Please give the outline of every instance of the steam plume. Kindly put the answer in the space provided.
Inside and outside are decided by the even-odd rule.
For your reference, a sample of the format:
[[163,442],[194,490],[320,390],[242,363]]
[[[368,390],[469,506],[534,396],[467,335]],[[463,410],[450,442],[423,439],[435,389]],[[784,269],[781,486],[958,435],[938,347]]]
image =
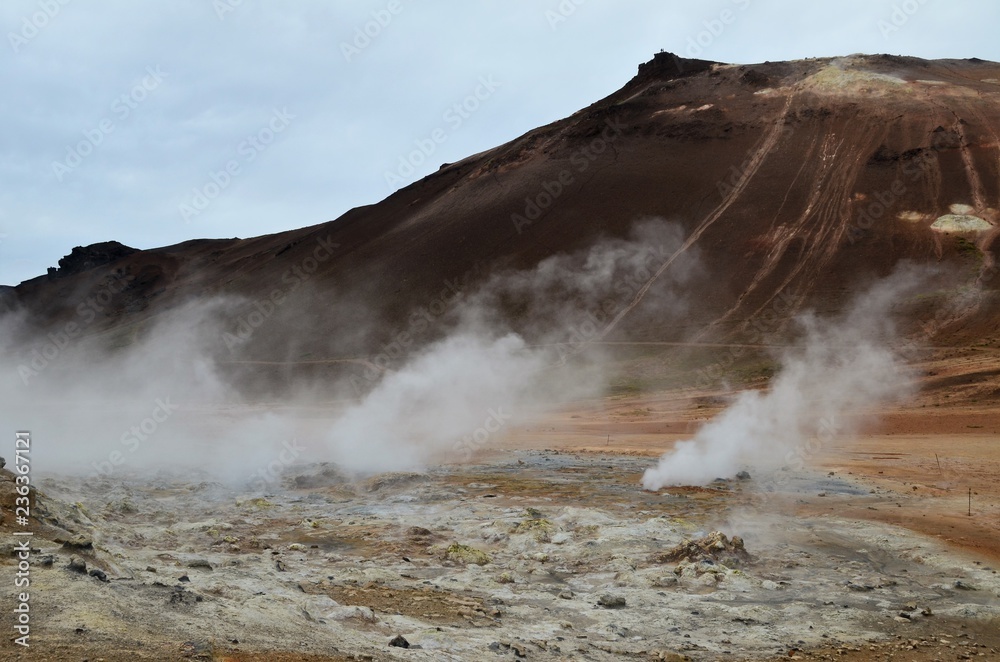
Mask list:
[[860,296],[840,319],[823,319],[811,314],[799,318],[804,335],[799,345],[783,356],[781,370],[767,391],[744,391],[729,408],[698,431],[693,439],[681,441],[644,474],[641,485],[650,491],[673,485],[704,485],[721,476],[731,476],[743,467],[760,470],[774,470],[787,462],[788,452],[822,431],[826,433],[847,433],[857,422],[857,415],[885,402],[908,395],[913,385],[902,363],[893,353],[894,328],[891,307],[922,281],[921,275],[913,269],[904,267]]
[[[0,383],[0,411],[13,427],[32,430],[36,440],[34,459],[41,470],[114,476],[143,469],[197,467],[219,478],[272,477],[269,466],[282,467],[286,461],[333,462],[358,473],[421,468],[435,462],[468,458],[477,451],[497,445],[510,424],[570,398],[599,394],[604,383],[599,352],[588,352],[588,362],[562,360],[599,335],[601,323],[629,302],[665,256],[675,253],[684,236],[677,225],[654,219],[638,224],[628,237],[605,239],[582,251],[552,256],[531,269],[497,273],[457,303],[454,312],[435,321],[438,340],[418,350],[381,376],[361,398],[346,384],[293,383],[278,406],[254,404],[217,363],[223,338],[249,302],[223,297],[179,307],[138,328],[96,333],[97,322],[71,340],[49,340],[50,329],[39,331],[22,312],[0,317],[0,353],[6,373]],[[648,294],[649,306],[663,321],[675,318],[685,310],[685,284],[698,270],[693,267],[675,270]],[[291,297],[274,316],[283,320],[310,319],[308,308]],[[343,297],[333,305],[357,308],[364,299]],[[357,337],[350,338],[350,356],[357,357]],[[91,319],[73,318],[79,328]]]

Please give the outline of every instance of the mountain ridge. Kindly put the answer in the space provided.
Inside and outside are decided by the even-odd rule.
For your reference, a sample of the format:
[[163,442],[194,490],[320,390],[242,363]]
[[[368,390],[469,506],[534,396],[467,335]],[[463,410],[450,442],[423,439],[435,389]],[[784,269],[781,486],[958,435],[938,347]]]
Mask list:
[[[580,250],[602,237],[623,237],[638,218],[659,217],[680,223],[686,235],[683,250],[696,249],[713,271],[710,281],[693,287],[699,305],[683,328],[660,328],[648,321],[630,326],[633,308],[641,311],[642,295],[602,336],[664,341],[727,336],[770,309],[777,297],[793,302],[785,317],[807,307],[833,311],[848,299],[856,281],[890,272],[902,260],[946,263],[965,273],[975,268],[983,297],[961,314],[955,337],[986,337],[996,302],[993,272],[1000,191],[1000,111],[1000,64],[978,60],[932,60],[886,55],[861,55],[745,65],[725,64],[658,53],[617,91],[579,111],[498,146],[448,165],[374,204],[352,209],[333,221],[248,239],[203,239],[126,254],[107,264],[57,278],[43,276],[21,283],[3,297],[8,307],[23,310],[42,329],[73,318],[75,305],[117,278],[130,279],[89,332],[139,331],[157,315],[194,298],[226,295],[257,302],[288,286],[287,272],[316,260],[316,267],[293,293],[313,308],[304,324],[270,323],[239,352],[246,359],[290,360],[296,356],[330,357],[329,337],[352,338],[352,327],[337,314],[312,305],[317,298],[365,301],[364,324],[379,330],[337,346],[339,352],[362,357],[383,344],[424,303],[434,299],[445,281],[462,281],[472,290],[493,271],[530,268],[552,255]],[[985,230],[957,233],[939,230],[947,215],[980,219]],[[322,261],[312,255],[324,244],[338,246]],[[668,271],[675,257],[668,257],[656,272]],[[291,350],[286,338],[294,330],[296,348]]]

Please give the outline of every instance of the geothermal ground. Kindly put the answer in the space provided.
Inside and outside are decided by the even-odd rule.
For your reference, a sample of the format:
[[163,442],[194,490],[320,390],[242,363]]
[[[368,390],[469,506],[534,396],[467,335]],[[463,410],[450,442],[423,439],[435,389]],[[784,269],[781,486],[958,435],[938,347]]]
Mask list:
[[[202,239],[145,251],[110,242],[77,247],[44,275],[0,290],[0,361],[10,369],[0,393],[4,421],[36,436],[31,523],[17,524],[12,452],[0,483],[5,645],[0,658],[29,660],[555,660],[1000,659],[1000,412],[997,264],[1000,181],[1000,65],[978,59],[929,61],[881,54],[732,66],[660,52],[618,91],[568,117],[465,159],[327,223],[255,238]],[[271,445],[294,437],[301,446],[271,475],[245,476],[274,458]],[[14,609],[30,593],[31,649],[17,646]],[[28,560],[15,549],[25,526],[33,527]],[[454,460],[471,435],[476,452],[463,464]],[[185,472],[162,469],[176,460],[197,467]],[[100,462],[111,474],[86,476]],[[502,403],[511,420],[491,414]]]
[[904,408],[885,412],[879,430],[809,446],[807,465],[695,487],[642,491],[639,478],[658,455],[723,407],[724,394],[687,390],[583,402],[511,432],[503,448],[490,449],[465,464],[351,480],[330,464],[294,464],[264,490],[227,486],[202,473],[96,478],[40,477],[36,508],[42,520],[32,541],[32,649],[6,648],[4,658],[32,660],[353,660],[657,660],[780,659],[913,660],[1000,659],[1000,499],[996,481],[1000,457],[994,434],[1000,415],[974,405],[933,407],[941,393],[928,392]]

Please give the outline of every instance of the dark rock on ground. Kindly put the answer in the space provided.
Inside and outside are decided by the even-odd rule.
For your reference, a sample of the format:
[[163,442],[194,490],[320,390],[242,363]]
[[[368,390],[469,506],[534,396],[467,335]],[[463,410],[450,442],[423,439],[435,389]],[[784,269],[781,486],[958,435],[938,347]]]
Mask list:
[[58,260],[59,268],[50,270],[50,275],[61,277],[78,273],[113,262],[137,252],[137,249],[126,246],[116,241],[97,243],[84,247],[77,246],[73,248],[70,254]]
[[598,605],[611,609],[615,609],[624,608],[626,605],[626,601],[624,597],[610,594],[602,594],[598,600]]
[[734,535],[731,540],[723,533],[716,531],[704,537],[696,540],[687,540],[670,550],[656,557],[656,562],[677,562],[686,559],[690,562],[707,561],[718,562],[731,567],[752,561],[751,555],[746,551],[742,538]]

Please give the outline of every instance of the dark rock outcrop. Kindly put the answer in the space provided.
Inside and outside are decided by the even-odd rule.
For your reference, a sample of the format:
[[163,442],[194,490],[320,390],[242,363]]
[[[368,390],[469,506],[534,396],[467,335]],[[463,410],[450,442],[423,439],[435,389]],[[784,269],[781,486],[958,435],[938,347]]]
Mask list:
[[139,251],[115,241],[110,241],[90,245],[85,247],[78,246],[73,248],[70,254],[60,259],[58,269],[49,269],[49,277],[63,277],[75,274],[108,264]]

